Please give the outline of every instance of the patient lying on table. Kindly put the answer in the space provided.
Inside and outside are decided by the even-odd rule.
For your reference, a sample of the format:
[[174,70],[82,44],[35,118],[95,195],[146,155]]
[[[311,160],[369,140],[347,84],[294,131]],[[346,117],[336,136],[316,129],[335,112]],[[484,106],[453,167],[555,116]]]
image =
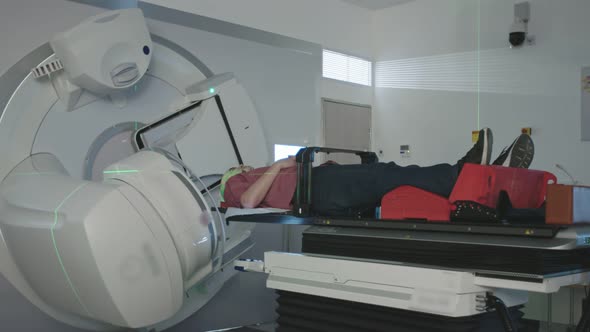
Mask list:
[[[401,186],[413,186],[445,197],[449,197],[463,165],[469,163],[486,165],[490,164],[493,137],[490,128],[480,130],[478,142],[455,165],[441,164],[428,167],[411,166],[403,167],[392,162],[384,163],[349,165],[332,164],[315,167],[312,173],[312,205],[315,212],[324,215],[340,215],[372,210],[379,205],[381,198],[387,193]],[[275,162],[272,166],[254,169],[245,165],[230,169],[222,178],[221,191],[223,207],[252,208],[271,208],[290,209],[296,187],[297,178],[295,158],[292,157]],[[511,146],[507,147],[492,164],[521,168],[529,168],[534,154],[534,144],[529,135],[523,134],[516,139]]]

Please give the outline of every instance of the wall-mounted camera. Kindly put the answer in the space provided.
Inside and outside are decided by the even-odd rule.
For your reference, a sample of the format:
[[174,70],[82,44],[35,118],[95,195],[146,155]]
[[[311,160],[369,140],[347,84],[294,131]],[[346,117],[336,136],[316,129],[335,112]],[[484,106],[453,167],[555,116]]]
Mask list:
[[530,5],[529,1],[515,4],[515,15],[514,22],[511,27],[509,35],[509,41],[512,47],[519,47],[523,46],[528,39],[528,23],[530,20]]
[[527,24],[518,18],[516,18],[515,22],[512,24],[509,36],[509,40],[510,44],[514,47],[518,47],[522,46],[525,42],[527,37]]

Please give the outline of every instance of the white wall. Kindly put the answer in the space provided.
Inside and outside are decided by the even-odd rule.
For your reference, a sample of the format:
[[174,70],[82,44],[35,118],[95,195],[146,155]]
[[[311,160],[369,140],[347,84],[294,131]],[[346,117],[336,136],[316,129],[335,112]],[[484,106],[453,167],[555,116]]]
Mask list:
[[324,78],[321,83],[321,96],[325,98],[336,100],[343,101],[365,105],[373,105],[373,87],[363,86],[355,84]]
[[[378,85],[375,90],[374,125],[374,150],[384,150],[383,159],[406,163],[429,164],[441,162],[453,162],[460,158],[463,151],[470,141],[471,131],[477,127],[477,97],[472,93],[459,91],[452,93],[437,87],[427,90],[413,88],[416,83],[427,81],[432,74],[437,72],[445,60],[432,60],[433,64],[422,64],[421,57],[474,50],[477,44],[476,21],[474,17],[476,1],[466,0],[445,0],[441,1],[420,0],[379,11],[375,14],[373,32],[375,44],[376,78]],[[402,160],[399,156],[399,145],[411,144],[412,157]],[[393,79],[395,88],[383,88],[378,86],[387,85],[389,79]],[[410,60],[391,65],[385,61],[406,59]],[[472,79],[467,72],[462,79]]]
[[149,0],[144,2],[151,3],[226,21],[296,38],[317,43],[333,49],[352,52],[359,56],[372,57],[372,44],[370,36],[371,28],[371,12],[336,0],[296,0],[250,0],[246,1],[226,0],[202,0],[198,1],[178,0]]
[[590,25],[584,14],[590,11],[590,2],[582,0],[568,0],[557,2],[549,0],[533,0],[530,30],[537,38],[537,44],[520,49],[508,49],[508,32],[513,16],[513,0],[481,0],[481,11],[476,0],[418,0],[378,12],[375,16],[374,30],[377,67],[375,100],[376,148],[385,150],[388,157],[398,158],[397,150],[402,143],[413,144],[413,157],[403,162],[431,163],[441,161],[455,161],[470,144],[470,132],[478,127],[490,126],[494,131],[496,152],[509,143],[522,127],[532,127],[537,150],[533,167],[555,171],[554,164],[560,162],[584,183],[590,183],[590,174],[586,170],[590,162],[590,144],[580,141],[580,68],[590,62],[590,48],[586,33]]
[[102,9],[63,0],[27,0],[9,1],[3,0],[0,4],[0,40],[2,44],[0,48],[0,76],[25,55],[39,46],[45,43],[56,33],[67,29],[79,23],[87,17],[103,11]]
[[[563,164],[579,181],[590,185],[590,143],[581,141],[580,119],[581,115],[580,72],[582,66],[590,64],[590,44],[588,40],[590,4],[587,0],[531,0],[532,12],[530,32],[536,36],[536,45],[517,49],[508,48],[508,32],[513,19],[513,0],[417,0],[412,2],[377,12],[374,19],[375,55],[377,66],[374,114],[375,149],[384,149],[386,159],[392,159],[404,163],[430,164],[440,162],[455,162],[471,145],[471,131],[481,127],[491,127],[494,131],[495,155],[517,135],[522,127],[532,127],[536,150],[535,161],[531,167],[552,171],[564,182],[570,180],[554,168],[555,163]],[[554,302],[556,319],[564,322],[568,320],[569,300]],[[400,159],[399,144],[412,144],[412,158]],[[531,306],[537,316],[542,316],[544,312],[541,296]],[[567,294],[560,293],[559,297],[567,299]]]
[[[230,22],[320,44],[325,48],[343,52],[369,59],[373,58],[373,45],[371,35],[373,12],[365,9],[347,4],[337,0],[250,0],[246,1],[226,0],[202,0],[198,1],[180,0],[143,0],[146,2]],[[369,87],[347,84],[332,80],[324,79],[320,87],[320,93],[322,97],[362,104],[372,105],[373,89]]]

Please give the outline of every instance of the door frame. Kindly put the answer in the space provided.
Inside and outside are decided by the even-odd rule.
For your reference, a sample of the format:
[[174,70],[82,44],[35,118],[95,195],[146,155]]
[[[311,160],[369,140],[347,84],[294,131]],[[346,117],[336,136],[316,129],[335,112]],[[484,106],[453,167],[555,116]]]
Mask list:
[[373,148],[373,121],[372,123],[373,117],[373,109],[372,105],[351,102],[325,97],[321,97],[321,107],[322,111],[321,118],[321,146],[325,148],[326,138],[325,139],[326,131],[326,126],[325,120],[326,114],[324,106],[324,102],[329,102],[341,104],[345,105],[361,107],[365,107],[369,109],[369,120],[370,124],[369,145],[371,151]]

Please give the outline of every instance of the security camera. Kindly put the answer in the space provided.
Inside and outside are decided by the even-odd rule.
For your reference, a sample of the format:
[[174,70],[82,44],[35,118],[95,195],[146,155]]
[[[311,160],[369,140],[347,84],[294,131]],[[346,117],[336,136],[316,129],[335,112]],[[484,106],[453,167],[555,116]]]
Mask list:
[[525,43],[527,35],[527,23],[520,18],[516,17],[514,22],[511,27],[509,35],[509,41],[512,47],[520,47]]
[[531,16],[531,7],[529,1],[525,1],[516,4],[514,8],[514,22],[511,26],[509,36],[509,41],[512,47],[522,47],[527,40],[528,26]]

